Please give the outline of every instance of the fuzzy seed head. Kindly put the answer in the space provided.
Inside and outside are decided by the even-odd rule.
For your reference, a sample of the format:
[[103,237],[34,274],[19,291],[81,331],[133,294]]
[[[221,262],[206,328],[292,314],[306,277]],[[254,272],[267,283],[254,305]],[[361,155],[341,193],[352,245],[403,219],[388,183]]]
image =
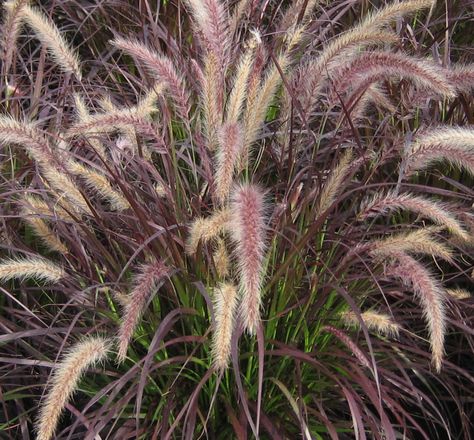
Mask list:
[[133,283],[134,287],[124,308],[122,322],[120,326],[118,337],[118,361],[122,362],[125,360],[129,344],[137,325],[148,301],[155,292],[157,284],[169,275],[169,269],[163,262],[158,261],[142,267],[140,272],[135,278]]
[[231,350],[231,340],[234,328],[234,322],[238,301],[237,289],[233,284],[223,283],[215,290],[214,297],[215,323],[215,327],[212,342],[212,354],[214,366],[218,369],[225,369],[229,361]]
[[69,400],[77,388],[82,375],[88,368],[105,359],[109,349],[109,342],[105,339],[98,337],[89,337],[71,348],[69,352],[55,368],[50,383],[50,387],[46,396],[41,403],[40,413],[36,424],[37,436],[37,440],[49,440],[53,439],[54,433],[58,424],[61,414]]
[[17,259],[5,259],[0,262],[0,280],[5,281],[15,279],[25,279],[34,278],[42,281],[54,283],[59,281],[66,276],[64,269],[45,259],[38,257],[31,258]]
[[248,184],[236,188],[231,201],[231,215],[230,230],[233,239],[236,244],[235,252],[239,275],[239,289],[241,297],[241,317],[246,329],[250,334],[254,334],[260,322],[261,289],[264,273],[263,263],[265,252],[265,229],[264,200],[262,191],[256,185]]

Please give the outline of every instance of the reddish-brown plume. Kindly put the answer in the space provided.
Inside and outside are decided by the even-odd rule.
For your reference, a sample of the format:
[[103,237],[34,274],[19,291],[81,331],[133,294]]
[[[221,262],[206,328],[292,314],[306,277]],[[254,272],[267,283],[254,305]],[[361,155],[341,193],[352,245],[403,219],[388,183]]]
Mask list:
[[241,127],[238,123],[227,123],[229,124],[224,124],[219,133],[219,143],[216,158],[216,174],[215,178],[216,190],[216,196],[219,203],[224,203],[227,199],[231,189],[235,167],[242,147],[243,139]]
[[241,296],[241,319],[250,334],[255,333],[260,320],[261,288],[263,273],[263,264],[265,245],[264,199],[262,191],[257,186],[250,184],[239,186],[233,195],[231,207],[232,214],[231,231],[233,238],[236,243],[236,258],[238,263],[239,277],[239,288]]
[[446,295],[444,290],[428,270],[419,262],[409,255],[402,252],[393,252],[391,256],[393,261],[385,266],[385,273],[389,276],[399,278],[405,286],[412,288],[414,293],[420,302],[423,309],[423,314],[427,323],[430,337],[430,342],[432,354],[432,362],[437,372],[441,371],[441,366],[444,353],[444,342],[446,326],[445,307],[445,299]]
[[412,80],[415,84],[425,89],[428,89],[437,94],[444,96],[454,96],[454,88],[449,82],[442,70],[438,68],[435,64],[427,61],[408,57],[407,55],[387,52],[374,52],[366,52],[354,58],[344,66],[334,71],[331,78],[333,94],[333,99],[337,99],[335,93],[339,94],[346,90],[349,86],[353,89],[357,90],[361,89],[366,90],[370,84],[395,76]]
[[126,356],[129,343],[134,331],[143,312],[149,298],[155,293],[156,285],[169,274],[169,269],[162,261],[157,261],[143,266],[139,274],[135,277],[133,291],[129,294],[130,301],[127,302],[124,310],[122,322],[119,331],[119,343],[118,358],[121,363]]

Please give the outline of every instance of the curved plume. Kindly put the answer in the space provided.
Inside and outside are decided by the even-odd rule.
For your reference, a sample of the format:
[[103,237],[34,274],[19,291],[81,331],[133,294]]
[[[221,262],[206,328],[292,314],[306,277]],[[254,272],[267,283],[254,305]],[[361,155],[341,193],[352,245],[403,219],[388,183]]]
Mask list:
[[444,353],[444,342],[446,326],[445,307],[445,292],[429,271],[420,263],[410,256],[402,252],[393,252],[390,256],[391,262],[385,264],[385,272],[387,276],[399,278],[405,286],[412,288],[416,296],[419,300],[423,309],[423,314],[427,322],[430,338],[430,342],[432,354],[432,362],[437,372],[441,371],[441,366]]
[[61,414],[69,400],[77,388],[82,375],[88,368],[105,359],[109,349],[109,342],[105,339],[98,337],[90,337],[74,345],[69,352],[59,364],[55,367],[53,375],[50,381],[50,388],[46,397],[41,403],[40,413],[36,424],[37,436],[37,440],[49,440],[53,439],[54,433],[58,424]]
[[116,47],[131,55],[144,65],[157,80],[165,82],[168,87],[169,95],[173,100],[176,105],[176,109],[187,121],[189,106],[189,95],[184,80],[173,63],[169,58],[150,49],[142,43],[134,40],[129,40],[122,38],[117,38],[110,42]]
[[405,174],[409,176],[419,170],[423,170],[435,162],[442,160],[446,161],[453,165],[465,170],[474,176],[474,130],[469,128],[457,127],[442,127],[437,129],[418,135],[413,144],[406,158]]
[[78,57],[64,39],[61,33],[53,22],[36,8],[25,5],[22,9],[21,15],[24,20],[33,30],[40,41],[49,51],[58,65],[66,72],[74,74],[78,79],[81,79],[81,72]]
[[411,0],[388,5],[380,10],[369,14],[358,24],[348,31],[337,37],[325,46],[320,56],[306,66],[304,76],[306,84],[303,98],[301,102],[306,115],[314,105],[316,99],[314,97],[321,86],[321,78],[329,62],[347,50],[359,46],[363,47],[373,44],[393,43],[393,33],[381,30],[385,26],[397,18],[415,12],[433,5],[435,0]]
[[393,192],[378,194],[370,200],[364,203],[361,208],[361,211],[358,217],[363,220],[367,218],[376,217],[380,215],[386,215],[390,213],[401,209],[408,210],[421,215],[430,219],[437,224],[445,227],[453,234],[465,241],[469,241],[470,237],[466,230],[462,227],[459,221],[441,204],[425,198],[408,194],[397,194]]
[[134,287],[129,296],[129,300],[124,308],[123,316],[118,335],[118,359],[120,363],[125,360],[130,340],[142,314],[149,298],[154,294],[157,284],[169,275],[169,269],[161,260],[142,267],[139,274],[133,280]]
[[242,321],[249,333],[254,334],[260,321],[261,287],[264,269],[263,264],[265,245],[265,227],[263,194],[257,186],[249,184],[236,188],[232,197],[230,231],[236,244],[235,251],[239,274],[239,288],[242,300],[241,311]]
[[4,13],[4,19],[2,23],[2,27],[1,44],[4,56],[3,60],[5,64],[4,63],[5,73],[10,70],[13,54],[16,47],[18,37],[20,33],[22,22],[22,13],[23,7],[27,4],[28,0],[10,0],[3,3]]
[[361,54],[355,57],[345,65],[333,70],[331,77],[332,102],[337,99],[336,94],[340,94],[346,91],[348,86],[360,93],[368,89],[371,84],[375,83],[387,78],[394,77],[408,78],[420,87],[427,89],[438,95],[449,97],[455,96],[455,90],[446,77],[441,69],[433,63],[424,60],[412,58],[402,54],[386,52],[378,52],[374,51]]

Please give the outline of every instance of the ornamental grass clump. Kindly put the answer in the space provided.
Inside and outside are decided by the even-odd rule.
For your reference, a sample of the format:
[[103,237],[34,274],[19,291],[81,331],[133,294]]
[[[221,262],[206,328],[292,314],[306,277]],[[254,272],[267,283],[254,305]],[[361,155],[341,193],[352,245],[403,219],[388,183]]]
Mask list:
[[363,2],[300,0],[286,2],[203,0],[179,2],[51,2],[11,0],[2,4],[0,95],[0,211],[0,306],[1,432],[18,439],[292,438],[469,438],[472,428],[469,405],[473,398],[472,357],[474,313],[472,300],[474,207],[473,59],[469,59],[468,7],[425,0]]

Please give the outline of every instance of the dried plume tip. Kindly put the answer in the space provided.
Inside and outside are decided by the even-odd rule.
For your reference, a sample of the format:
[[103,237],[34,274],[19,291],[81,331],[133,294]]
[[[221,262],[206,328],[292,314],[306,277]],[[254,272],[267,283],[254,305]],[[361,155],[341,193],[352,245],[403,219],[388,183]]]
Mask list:
[[118,335],[118,359],[120,363],[125,360],[129,344],[133,334],[148,301],[155,292],[157,284],[169,275],[169,269],[162,261],[158,261],[145,265],[141,268],[140,272],[133,280],[134,287],[132,291],[129,295],[130,301],[124,306],[123,316]]
[[38,257],[33,258],[15,259],[5,259],[0,262],[0,279],[4,281],[15,279],[24,279],[33,278],[47,282],[57,282],[66,277],[66,273],[63,268],[45,259]]
[[53,22],[36,8],[25,5],[22,10],[22,16],[25,21],[32,29],[40,41],[48,50],[52,55],[54,59],[57,63],[65,72],[74,74],[79,79],[81,79],[81,72],[78,57],[71,48]]
[[74,345],[69,352],[59,364],[55,367],[53,375],[50,381],[50,388],[46,396],[42,402],[39,416],[36,424],[37,436],[37,440],[50,440],[54,438],[54,433],[57,427],[61,414],[69,400],[77,388],[82,375],[88,368],[105,359],[109,349],[109,344],[107,340],[100,337],[90,337]]
[[419,135],[414,142],[411,149],[406,158],[406,163],[405,174],[409,176],[420,170],[427,168],[432,164],[439,161],[444,160],[457,167],[465,170],[474,177],[474,130],[469,128],[457,127],[442,127],[437,129],[429,131]]
[[[400,327],[389,315],[380,313],[376,311],[367,311],[361,313],[362,320],[368,329],[382,335],[390,337],[398,337]],[[347,326],[360,327],[360,322],[356,314],[350,310],[341,314],[341,317]]]
[[215,290],[214,295],[215,325],[212,342],[212,353],[213,363],[216,368],[221,370],[226,368],[228,364],[231,352],[231,341],[234,328],[234,320],[236,312],[238,300],[237,288],[233,284],[224,283]]
[[265,231],[264,198],[262,191],[256,186],[251,184],[247,184],[236,188],[231,201],[231,214],[230,231],[236,244],[235,252],[239,275],[239,289],[241,297],[241,318],[245,327],[250,334],[254,334],[260,322],[261,289],[264,273],[263,263],[265,252]]
[[393,191],[386,194],[380,193],[375,195],[375,197],[362,205],[358,218],[362,220],[381,215],[386,215],[392,212],[402,210],[408,210],[430,219],[435,223],[446,228],[453,234],[467,242],[470,240],[469,235],[457,219],[441,204],[425,198],[408,194],[397,194]]
[[397,278],[406,286],[412,289],[415,295],[420,302],[423,310],[423,314],[428,326],[432,356],[432,362],[437,372],[441,370],[442,361],[444,354],[444,343],[446,327],[446,323],[445,300],[446,294],[444,290],[428,270],[420,263],[412,257],[402,252],[392,255],[385,267],[385,275]]

